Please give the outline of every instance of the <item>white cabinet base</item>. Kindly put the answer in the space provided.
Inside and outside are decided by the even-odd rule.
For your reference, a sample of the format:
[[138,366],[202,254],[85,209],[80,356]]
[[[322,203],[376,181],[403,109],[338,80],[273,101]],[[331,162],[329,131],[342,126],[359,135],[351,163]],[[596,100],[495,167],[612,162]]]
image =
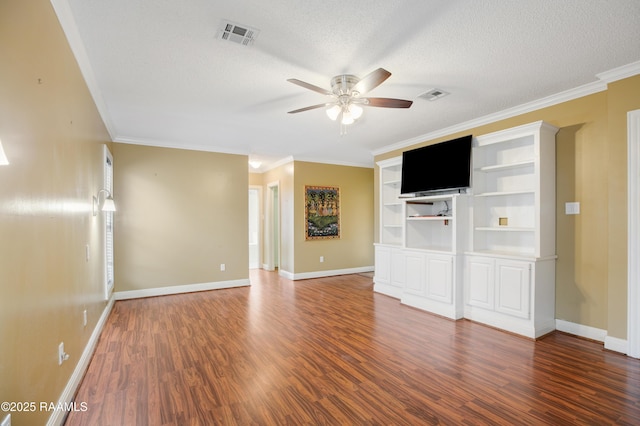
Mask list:
[[466,258],[465,292],[466,303],[463,316],[468,319],[531,338],[536,339],[555,330],[555,258],[526,260],[502,257],[471,255]]
[[376,272],[374,278],[374,291],[399,299],[401,303],[413,307],[434,313],[438,315],[452,319],[462,319],[464,311],[464,300],[462,290],[462,270],[463,266],[462,257],[447,253],[440,253],[422,250],[408,249],[377,244],[375,248],[376,252]]
[[462,319],[464,314],[462,306],[455,306],[452,304],[447,304],[423,297],[407,294],[402,294],[401,303],[419,309],[454,320]]
[[396,270],[394,273],[394,267],[397,269],[396,263],[400,260],[398,255],[399,249],[391,246],[375,244],[375,260],[374,287],[374,291],[383,294],[399,299],[402,294],[402,283],[398,284],[398,275]]
[[555,319],[544,322],[535,323],[513,317],[508,317],[504,315],[489,311],[476,308],[472,308],[466,307],[464,317],[469,320],[487,325],[496,328],[533,339],[537,339],[555,330]]

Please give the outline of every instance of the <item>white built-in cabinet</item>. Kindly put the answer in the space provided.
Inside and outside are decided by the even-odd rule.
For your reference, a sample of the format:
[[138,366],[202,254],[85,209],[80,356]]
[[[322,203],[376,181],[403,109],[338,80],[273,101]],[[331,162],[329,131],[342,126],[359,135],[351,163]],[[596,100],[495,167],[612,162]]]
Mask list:
[[375,247],[375,267],[374,290],[400,299],[402,303],[455,319],[463,317],[535,339],[555,329],[555,135],[558,129],[541,121],[531,124],[476,137],[473,142],[472,155],[473,173],[470,194],[439,195],[413,198],[400,198],[401,157],[379,162],[380,237]]
[[403,214],[402,209],[403,205],[400,197],[401,174],[402,158],[400,157],[380,162],[380,182],[379,186],[380,190],[380,235],[379,239],[380,243],[393,246],[399,246],[402,244],[403,228]]
[[472,250],[466,255],[465,278],[465,317],[480,322],[533,338],[537,338],[555,329],[555,246],[556,188],[555,135],[559,129],[543,122],[538,122],[476,137],[473,146],[473,201]]
[[463,251],[468,247],[469,233],[461,229],[468,227],[469,217],[468,195],[456,194],[409,198],[400,198],[401,157],[378,163],[380,170],[380,243],[375,246],[376,269],[374,290],[400,299],[402,303],[455,319],[462,318],[464,310],[462,286]]

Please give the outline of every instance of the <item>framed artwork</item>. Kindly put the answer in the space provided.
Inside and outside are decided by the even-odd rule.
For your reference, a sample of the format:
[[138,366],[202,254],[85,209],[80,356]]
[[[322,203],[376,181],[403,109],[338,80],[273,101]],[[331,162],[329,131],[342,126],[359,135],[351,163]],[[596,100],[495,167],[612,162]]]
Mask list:
[[340,200],[338,187],[309,186],[305,186],[305,240],[330,239],[335,239],[340,238]]

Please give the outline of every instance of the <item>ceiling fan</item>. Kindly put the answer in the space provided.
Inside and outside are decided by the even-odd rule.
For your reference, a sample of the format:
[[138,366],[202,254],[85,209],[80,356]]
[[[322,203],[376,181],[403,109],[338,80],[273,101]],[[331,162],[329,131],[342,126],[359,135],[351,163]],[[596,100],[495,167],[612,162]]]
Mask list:
[[336,76],[331,79],[331,91],[297,79],[288,79],[287,81],[305,88],[331,97],[331,101],[290,111],[288,113],[293,114],[319,108],[326,107],[326,112],[330,119],[335,120],[340,116],[341,125],[351,124],[361,116],[363,111],[362,106],[393,108],[408,108],[412,105],[412,101],[400,99],[369,97],[360,97],[364,94],[377,87],[391,76],[390,72],[381,67],[360,79],[355,75],[345,74]]

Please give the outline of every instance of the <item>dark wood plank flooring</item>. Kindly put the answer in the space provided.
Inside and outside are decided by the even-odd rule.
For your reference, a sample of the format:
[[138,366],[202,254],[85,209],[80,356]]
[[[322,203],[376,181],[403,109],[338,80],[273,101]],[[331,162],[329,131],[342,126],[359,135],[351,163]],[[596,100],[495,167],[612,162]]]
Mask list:
[[352,275],[292,282],[272,273],[252,270],[250,287],[116,302],[75,400],[87,403],[87,412],[71,412],[65,425],[411,425],[450,424],[487,425],[640,424],[640,361],[603,349],[602,345],[557,332],[535,342],[464,320],[452,321],[401,305],[397,300],[373,292],[371,276]]

